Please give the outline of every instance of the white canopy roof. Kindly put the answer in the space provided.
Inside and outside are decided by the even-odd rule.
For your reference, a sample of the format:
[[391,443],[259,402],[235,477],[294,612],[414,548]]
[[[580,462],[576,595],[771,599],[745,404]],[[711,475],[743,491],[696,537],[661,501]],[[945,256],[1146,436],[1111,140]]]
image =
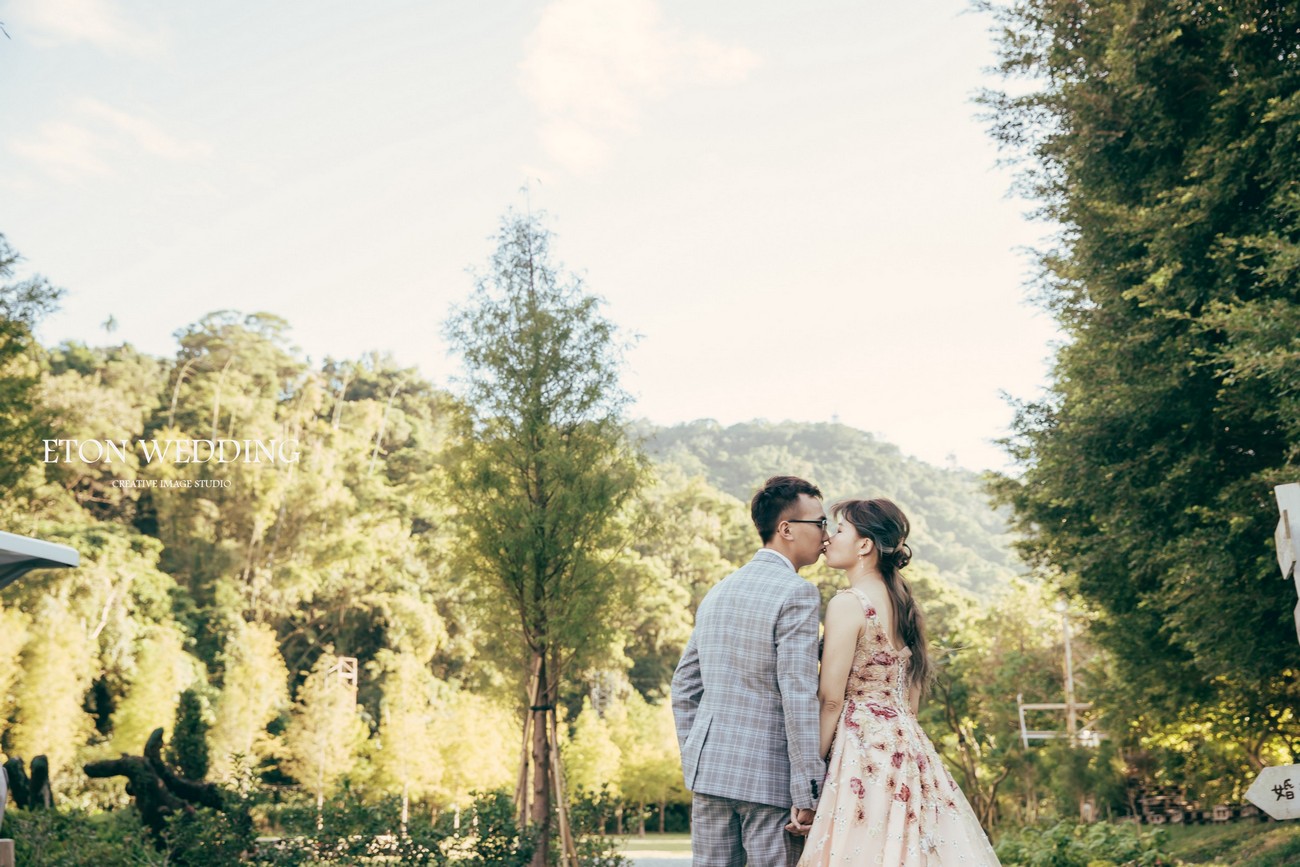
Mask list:
[[0,531],[0,589],[4,588],[29,571],[40,568],[61,568],[78,566],[80,561],[79,553],[71,547]]

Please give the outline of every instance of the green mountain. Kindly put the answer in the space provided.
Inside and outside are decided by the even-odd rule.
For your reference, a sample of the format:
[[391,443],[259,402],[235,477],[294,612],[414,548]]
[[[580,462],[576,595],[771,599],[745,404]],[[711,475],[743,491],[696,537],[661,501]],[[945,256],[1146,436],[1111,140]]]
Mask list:
[[961,469],[941,468],[905,455],[896,447],[860,430],[842,424],[753,421],[724,427],[712,420],[701,420],[669,427],[643,425],[638,432],[645,437],[645,448],[655,460],[680,466],[687,474],[703,476],[711,485],[747,503],[758,486],[771,475],[787,473],[802,476],[819,485],[829,502],[848,497],[885,496],[895,501],[908,515],[913,527],[910,543],[916,558],[934,564],[947,580],[982,595],[1026,568],[1011,549],[1006,516],[991,506],[977,474]]

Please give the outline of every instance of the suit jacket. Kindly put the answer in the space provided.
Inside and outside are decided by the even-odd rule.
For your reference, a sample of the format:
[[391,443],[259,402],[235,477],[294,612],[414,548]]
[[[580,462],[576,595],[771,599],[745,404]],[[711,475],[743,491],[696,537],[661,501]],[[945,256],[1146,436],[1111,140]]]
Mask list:
[[818,659],[817,652],[820,598],[815,586],[799,576],[779,554],[764,548],[751,561],[710,590],[697,611],[695,627],[672,680],[672,701],[686,786],[692,792],[781,807],[815,808],[826,769],[819,753]]

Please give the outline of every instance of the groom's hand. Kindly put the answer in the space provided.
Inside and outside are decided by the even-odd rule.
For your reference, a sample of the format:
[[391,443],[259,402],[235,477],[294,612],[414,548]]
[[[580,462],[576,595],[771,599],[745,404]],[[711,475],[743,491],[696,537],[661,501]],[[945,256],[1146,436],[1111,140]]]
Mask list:
[[785,826],[785,830],[794,835],[799,836],[806,836],[810,831],[815,812],[811,809],[792,807],[791,814],[791,822]]

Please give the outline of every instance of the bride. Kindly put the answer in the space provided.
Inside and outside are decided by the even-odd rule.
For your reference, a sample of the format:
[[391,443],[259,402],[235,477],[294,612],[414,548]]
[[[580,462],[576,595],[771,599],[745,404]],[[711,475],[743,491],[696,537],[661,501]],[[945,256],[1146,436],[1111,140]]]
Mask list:
[[888,499],[848,500],[832,508],[839,529],[826,546],[826,565],[845,571],[849,586],[831,600],[826,611],[820,686],[820,748],[827,761],[827,778],[799,866],[858,864],[881,865],[998,865],[997,857],[967,801],[917,721],[916,714],[922,692],[932,674],[921,614],[900,571],[910,562],[909,523],[900,509]]

